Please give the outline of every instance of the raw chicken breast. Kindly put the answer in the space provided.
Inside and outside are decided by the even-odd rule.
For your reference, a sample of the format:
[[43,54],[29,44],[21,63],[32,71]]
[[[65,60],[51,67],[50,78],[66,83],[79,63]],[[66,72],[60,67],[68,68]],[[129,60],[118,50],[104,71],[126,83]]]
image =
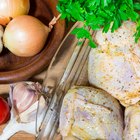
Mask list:
[[101,30],[96,33],[95,39],[98,45],[100,45],[96,48],[91,50],[90,55],[89,53],[88,72],[89,82],[93,85],[102,89],[106,91],[116,98],[125,106],[131,105],[137,103],[140,99],[140,40],[137,44],[134,42],[134,38],[133,36],[135,32],[136,28],[136,27],[135,23],[126,20],[118,30],[113,33],[109,32],[103,34]]
[[140,106],[139,104],[135,104],[135,105],[127,107],[125,111],[125,125],[124,136],[124,140],[140,140]]
[[64,98],[60,114],[60,125],[59,123],[60,132],[64,139],[66,138],[66,139],[73,136],[78,139],[83,140],[91,140],[95,139],[110,140],[122,140],[123,125],[122,114],[121,108],[117,100],[104,91],[99,89],[97,89],[90,87],[84,87],[76,86],[78,87],[74,87],[68,91]]

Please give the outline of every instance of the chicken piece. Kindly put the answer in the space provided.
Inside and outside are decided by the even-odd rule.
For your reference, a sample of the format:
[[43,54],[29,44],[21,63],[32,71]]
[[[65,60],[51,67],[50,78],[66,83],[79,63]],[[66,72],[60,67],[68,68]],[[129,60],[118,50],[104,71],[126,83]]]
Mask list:
[[90,55],[89,53],[88,72],[88,77],[90,84],[91,84],[106,91],[116,98],[120,101],[122,105],[126,106],[131,105],[137,103],[140,99],[140,40],[137,44],[134,42],[134,38],[133,36],[136,30],[136,24],[132,22],[126,20],[118,30],[113,33],[109,32],[103,34],[101,30],[96,33],[95,39],[97,43],[99,46],[96,48],[91,50]]
[[126,108],[125,113],[125,125],[124,136],[124,140],[140,140],[140,106],[139,104],[135,104],[135,105],[130,106]]
[[70,138],[73,136],[78,139],[83,140],[91,140],[95,139],[110,140],[122,140],[123,125],[122,112],[120,105],[117,100],[104,91],[102,90],[89,87],[76,86],[69,90],[67,94],[65,95],[62,106],[60,114],[60,125],[59,123],[60,132],[64,139]]

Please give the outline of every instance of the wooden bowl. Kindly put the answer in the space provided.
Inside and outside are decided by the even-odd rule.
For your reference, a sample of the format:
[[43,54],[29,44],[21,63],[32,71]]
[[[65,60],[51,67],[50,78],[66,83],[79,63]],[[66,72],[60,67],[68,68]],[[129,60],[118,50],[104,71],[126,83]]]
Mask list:
[[[41,52],[36,55],[32,57],[25,58],[23,57],[18,57],[11,53],[5,48],[3,50],[1,54],[0,55],[0,84],[10,83],[19,81],[24,80],[26,80],[36,74],[40,72],[47,67],[50,62],[50,61],[57,49],[63,37],[65,30],[65,22],[62,20],[58,20],[53,29],[50,33],[45,45]],[[36,17],[41,20],[44,24],[48,25],[48,24],[52,19],[53,17],[58,15],[59,14],[56,9],[57,1],[55,0],[30,0],[30,8],[29,15],[32,15]]]

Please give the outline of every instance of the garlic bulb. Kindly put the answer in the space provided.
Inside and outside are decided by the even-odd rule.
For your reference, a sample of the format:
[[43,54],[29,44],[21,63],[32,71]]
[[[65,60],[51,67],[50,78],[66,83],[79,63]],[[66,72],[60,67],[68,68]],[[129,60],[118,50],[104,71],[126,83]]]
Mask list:
[[[0,140],[7,140],[13,135],[17,132],[22,131],[36,135],[38,135],[37,134],[39,130],[39,126],[40,126],[43,119],[44,118],[47,107],[47,101],[45,97],[41,94],[41,86],[39,83],[29,82],[22,82],[12,85],[11,86],[9,96],[9,98],[11,106],[11,117],[9,122],[4,129],[2,134],[0,136]],[[26,104],[27,102],[27,106]]]
[[[30,83],[30,85],[28,81],[28,83],[24,82],[25,83],[20,82],[22,83],[15,84],[14,88],[13,89],[13,99],[15,106],[20,114],[22,112],[29,108],[30,106],[31,105],[38,100],[39,93],[37,92],[40,92],[41,88],[40,90],[41,85],[40,87],[39,84],[35,83]],[[22,92],[22,94],[19,93]]]

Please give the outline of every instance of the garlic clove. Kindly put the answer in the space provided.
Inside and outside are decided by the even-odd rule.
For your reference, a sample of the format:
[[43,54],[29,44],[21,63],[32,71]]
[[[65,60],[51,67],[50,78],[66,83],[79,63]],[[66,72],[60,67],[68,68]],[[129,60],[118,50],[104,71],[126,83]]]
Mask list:
[[15,107],[16,107],[18,112],[20,113],[24,111],[29,107],[35,102],[38,100],[38,94],[39,96],[38,89],[37,90],[38,86],[35,85],[35,83],[24,82],[20,82],[20,83],[15,84],[13,88],[13,100]]
[[[37,115],[37,113],[38,113],[39,116],[42,112],[43,114],[43,112],[45,109],[47,105],[46,104],[45,99],[41,96],[39,101],[37,101],[25,111],[19,114],[19,119],[20,117],[21,122],[27,122],[25,123],[29,122],[37,120],[36,119],[36,117],[33,117]],[[38,105],[39,103],[39,108],[38,112],[37,112]]]

